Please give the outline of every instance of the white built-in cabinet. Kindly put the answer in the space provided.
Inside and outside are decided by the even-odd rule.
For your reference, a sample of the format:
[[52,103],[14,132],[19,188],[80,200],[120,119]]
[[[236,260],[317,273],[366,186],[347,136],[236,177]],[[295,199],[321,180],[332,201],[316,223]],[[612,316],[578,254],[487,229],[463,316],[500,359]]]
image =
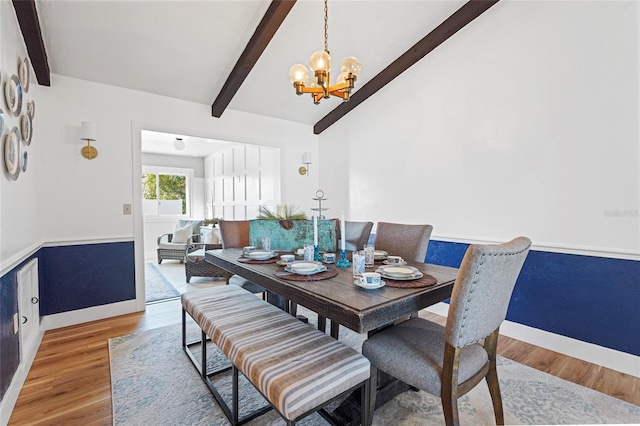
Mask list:
[[28,361],[34,357],[39,343],[40,327],[39,304],[38,273],[38,259],[34,258],[19,270],[17,277],[19,310],[18,315],[20,339],[20,343],[21,365]]
[[205,158],[204,170],[205,174],[205,201],[207,218],[222,218],[226,220],[239,220],[252,219],[256,217],[260,206],[274,207],[280,201],[280,149],[269,147],[250,145],[235,145]]

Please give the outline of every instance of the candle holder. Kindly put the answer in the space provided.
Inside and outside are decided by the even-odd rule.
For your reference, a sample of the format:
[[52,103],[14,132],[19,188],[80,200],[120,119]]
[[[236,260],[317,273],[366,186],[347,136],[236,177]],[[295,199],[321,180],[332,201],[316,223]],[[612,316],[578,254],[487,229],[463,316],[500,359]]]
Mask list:
[[310,209],[318,212],[318,219],[322,219],[321,220],[325,219],[325,217],[322,212],[326,210],[328,210],[328,208],[323,208],[322,205],[322,201],[328,200],[324,197],[324,191],[320,190],[316,191],[316,197],[312,199],[318,201],[318,208],[314,208]]
[[339,267],[343,268],[347,268],[351,266],[351,262],[346,258],[346,250],[340,250],[340,259],[336,262],[336,266]]
[[322,256],[319,252],[318,245],[314,245],[314,260],[317,261],[322,261]]

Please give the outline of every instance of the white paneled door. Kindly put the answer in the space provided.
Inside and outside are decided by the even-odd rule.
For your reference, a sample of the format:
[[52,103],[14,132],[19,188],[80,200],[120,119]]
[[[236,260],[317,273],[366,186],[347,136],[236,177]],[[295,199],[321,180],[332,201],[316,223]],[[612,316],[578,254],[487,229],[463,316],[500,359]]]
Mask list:
[[249,145],[245,146],[234,146],[205,158],[205,175],[206,209],[207,217],[222,218],[228,220],[239,220],[252,219],[256,217],[260,206],[274,207],[280,199],[280,149],[276,148]]

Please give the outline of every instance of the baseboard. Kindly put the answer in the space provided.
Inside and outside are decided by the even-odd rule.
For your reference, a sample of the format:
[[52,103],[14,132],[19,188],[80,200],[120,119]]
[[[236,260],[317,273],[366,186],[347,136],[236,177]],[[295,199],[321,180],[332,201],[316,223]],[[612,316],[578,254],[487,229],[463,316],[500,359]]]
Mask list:
[[[640,357],[578,340],[509,321],[504,321],[500,328],[500,334],[528,343],[588,362],[640,378]],[[447,317],[449,305],[445,303],[439,303],[424,309],[430,312]]]
[[41,320],[41,330],[50,330],[59,328],[112,317],[131,313],[138,312],[136,300],[125,301],[87,308],[56,314],[44,316]]
[[44,334],[42,327],[32,344],[33,349],[29,351],[25,354],[26,360],[25,358],[16,371],[10,384],[0,403],[0,425],[7,425],[20,393],[37,353]]

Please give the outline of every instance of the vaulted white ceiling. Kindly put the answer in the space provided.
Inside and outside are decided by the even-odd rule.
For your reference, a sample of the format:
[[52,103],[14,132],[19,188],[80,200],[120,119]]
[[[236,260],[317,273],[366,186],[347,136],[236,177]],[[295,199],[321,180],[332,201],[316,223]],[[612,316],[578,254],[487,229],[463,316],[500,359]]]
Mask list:
[[[174,1],[170,0],[116,1],[65,1],[35,0],[51,73],[172,97],[209,105],[213,103],[243,50],[269,6],[270,1],[240,0]],[[459,0],[438,1],[422,0],[407,1],[329,0],[329,48],[332,57],[334,78],[339,72],[339,64],[345,56],[357,56],[362,64],[362,72],[356,83],[356,91],[465,3]],[[288,78],[288,69],[295,63],[307,64],[312,51],[323,49],[323,2],[319,0],[298,0],[229,105],[231,109],[313,125],[343,101],[336,98],[321,101],[321,105],[314,105],[308,95],[297,97]]]

